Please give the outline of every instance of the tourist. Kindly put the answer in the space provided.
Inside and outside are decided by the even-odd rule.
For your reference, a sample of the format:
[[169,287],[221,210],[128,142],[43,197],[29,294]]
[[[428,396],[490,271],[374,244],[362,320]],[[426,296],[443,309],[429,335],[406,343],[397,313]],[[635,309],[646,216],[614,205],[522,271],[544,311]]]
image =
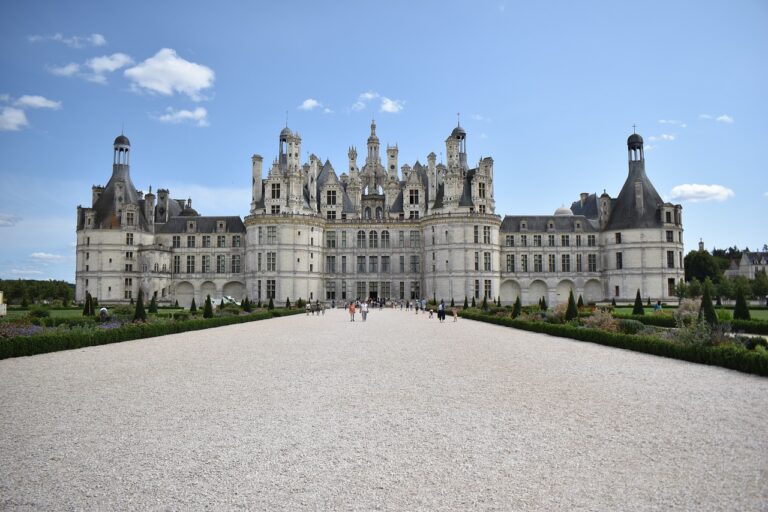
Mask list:
[[440,304],[438,306],[438,319],[441,324],[445,319],[445,305],[444,300],[441,300]]
[[452,309],[453,321],[456,322],[458,317],[458,312],[456,307],[453,307]]
[[661,311],[662,309],[662,305],[659,299],[654,307],[654,311]]
[[363,322],[365,322],[367,319],[368,307],[368,303],[366,302],[364,302],[362,303],[361,312]]
[[430,307],[429,312],[429,317],[427,318],[432,319],[433,317],[433,311]]
[[305,307],[307,317],[308,316],[309,316],[311,309],[311,304],[308,302]]
[[351,301],[349,307],[350,321],[354,322],[355,320],[355,303]]

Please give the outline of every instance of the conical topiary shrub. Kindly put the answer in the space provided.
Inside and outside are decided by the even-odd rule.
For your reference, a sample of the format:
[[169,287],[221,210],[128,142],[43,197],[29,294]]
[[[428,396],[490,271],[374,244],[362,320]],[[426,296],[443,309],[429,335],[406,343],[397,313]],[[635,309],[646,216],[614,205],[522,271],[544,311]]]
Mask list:
[[453,298],[451,298],[450,305],[450,307],[455,307],[455,303]]
[[474,295],[471,303],[471,307],[473,308],[476,308],[476,303]]
[[711,326],[717,325],[718,321],[717,315],[711,300],[710,291],[708,286],[704,286],[703,291],[699,315],[699,319],[702,319]]
[[736,320],[750,320],[751,316],[746,299],[744,289],[742,286],[737,286],[736,293],[736,300],[733,313],[733,318]]
[[546,311],[548,308],[548,306],[545,297],[542,297],[541,300],[541,307],[542,311]]
[[210,296],[211,295],[207,295],[204,305],[203,314],[203,318],[212,318],[213,316],[213,309],[212,302]]
[[464,304],[463,305],[463,309],[468,309],[469,305],[467,296],[465,296]]
[[272,310],[274,309],[274,305],[273,300],[270,296],[269,302],[267,308],[268,310]]
[[[93,315],[92,304],[91,296],[89,292],[88,293],[87,291],[82,314],[84,316],[91,316]],[[22,307],[24,301],[22,299]]]
[[193,296],[193,298],[190,307],[190,313],[196,313],[197,311],[196,301],[195,300]]
[[578,317],[578,311],[575,300],[573,294],[572,289],[569,294],[568,303],[565,315],[565,320],[568,321]]
[[635,300],[632,313],[634,315],[644,315],[644,309],[642,303],[641,296],[639,288],[637,291]]
[[286,306],[285,304],[286,309],[290,309],[291,307],[291,303],[289,298],[287,298],[286,301]]
[[148,312],[154,314],[158,312],[156,297],[153,295],[148,308]]
[[512,314],[512,318],[516,318],[519,317],[522,311],[521,301],[519,296],[517,296],[513,307]]
[[133,320],[137,321],[146,322],[146,313],[143,302],[143,290],[140,289],[136,302],[136,305]]
[[577,303],[577,308],[579,308],[579,309],[584,307],[584,304],[583,299],[581,294],[580,293]]

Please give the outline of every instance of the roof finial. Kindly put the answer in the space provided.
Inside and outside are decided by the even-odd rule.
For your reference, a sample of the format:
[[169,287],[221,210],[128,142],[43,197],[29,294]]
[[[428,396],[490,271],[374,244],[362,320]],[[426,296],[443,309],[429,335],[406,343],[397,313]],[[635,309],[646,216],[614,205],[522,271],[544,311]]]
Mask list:
[[636,134],[636,125],[634,124],[632,125],[633,129],[633,134]]
[[288,110],[286,110],[285,113],[285,127],[288,128]]
[[124,122],[121,122],[121,135],[124,135]]
[[457,126],[460,126],[460,114],[461,113],[457,112]]

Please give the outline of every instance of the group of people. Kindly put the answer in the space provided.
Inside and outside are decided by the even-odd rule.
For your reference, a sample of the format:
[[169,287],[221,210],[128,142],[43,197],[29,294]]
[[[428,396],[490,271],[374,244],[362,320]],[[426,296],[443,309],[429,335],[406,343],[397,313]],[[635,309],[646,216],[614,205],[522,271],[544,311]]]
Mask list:
[[[415,299],[412,301],[401,301],[399,305],[401,310],[404,309],[407,311],[412,309],[415,310],[415,314],[419,314],[419,310],[425,314],[429,314],[429,319],[433,318],[435,310],[428,306],[426,299]],[[442,324],[446,319],[446,313],[447,307],[444,300],[441,300],[436,309],[438,319]],[[458,318],[458,309],[455,307],[451,307],[451,312],[455,323]]]
[[[351,301],[348,307],[348,311],[350,315],[350,321],[353,322],[355,321],[355,315],[357,310],[359,309],[363,322],[367,321],[367,316],[369,309],[368,302],[364,301]],[[380,305],[380,309],[384,306]]]

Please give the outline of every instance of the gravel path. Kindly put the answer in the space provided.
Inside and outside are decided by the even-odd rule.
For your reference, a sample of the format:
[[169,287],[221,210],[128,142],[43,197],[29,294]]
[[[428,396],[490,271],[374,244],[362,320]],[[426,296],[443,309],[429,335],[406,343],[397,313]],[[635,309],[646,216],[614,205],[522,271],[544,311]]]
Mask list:
[[0,361],[0,510],[176,510],[209,509],[288,510],[762,510],[768,509],[768,379],[662,358],[463,320],[442,323],[402,311],[372,311],[367,322],[349,323],[347,313],[337,309],[321,317],[296,316],[92,348]]

